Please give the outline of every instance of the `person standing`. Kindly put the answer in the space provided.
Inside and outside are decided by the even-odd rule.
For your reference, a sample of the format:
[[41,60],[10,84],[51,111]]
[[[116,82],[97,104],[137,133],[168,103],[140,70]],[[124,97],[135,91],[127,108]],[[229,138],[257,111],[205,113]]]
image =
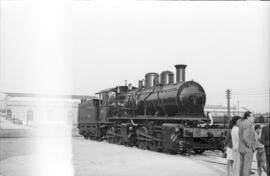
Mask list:
[[237,116],[234,116],[232,120],[234,125],[231,131],[232,141],[232,148],[233,162],[232,175],[235,176],[239,176],[240,174],[240,154],[238,149],[239,145],[239,126],[241,122],[241,117]]
[[267,125],[263,127],[261,135],[260,142],[264,145],[265,149],[266,157],[267,175],[268,176],[270,176],[270,167],[269,169],[270,165],[269,161],[270,159],[270,139],[269,122]]
[[257,164],[258,176],[261,176],[262,172],[262,168],[267,174],[266,167],[266,156],[264,146],[259,140],[261,133],[262,127],[258,124],[256,124],[254,128],[255,132],[256,146],[256,154]]
[[255,151],[255,135],[252,125],[254,121],[254,116],[252,116],[250,111],[248,111],[244,113],[244,118],[242,122],[240,123],[239,128],[239,142],[240,162],[240,176],[249,176],[250,174],[251,167],[254,153]]
[[229,125],[226,138],[225,141],[226,150],[227,166],[227,172],[226,176],[232,176],[233,159],[232,150],[232,143],[231,130],[233,126],[233,120],[231,120],[229,124]]

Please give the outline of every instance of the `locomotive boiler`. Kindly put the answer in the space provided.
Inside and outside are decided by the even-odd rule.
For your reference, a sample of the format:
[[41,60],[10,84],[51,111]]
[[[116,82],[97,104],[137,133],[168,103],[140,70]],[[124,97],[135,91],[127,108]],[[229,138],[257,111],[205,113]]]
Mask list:
[[200,84],[194,81],[185,81],[185,73],[186,65],[175,65],[176,69],[176,80],[174,83],[174,73],[170,71],[163,71],[160,75],[152,72],[146,74],[144,80],[139,80],[138,87],[134,87],[130,85],[118,86],[98,92],[99,98],[90,100],[84,101],[79,105],[78,116],[78,126],[81,135],[87,138],[99,140],[106,140],[111,143],[127,145],[155,151],[162,151],[168,153],[177,153],[184,154],[193,151],[197,153],[201,153],[206,150],[224,150],[223,141],[225,137],[226,130],[223,126],[213,125],[209,116],[205,115],[204,110],[206,99],[205,92]]

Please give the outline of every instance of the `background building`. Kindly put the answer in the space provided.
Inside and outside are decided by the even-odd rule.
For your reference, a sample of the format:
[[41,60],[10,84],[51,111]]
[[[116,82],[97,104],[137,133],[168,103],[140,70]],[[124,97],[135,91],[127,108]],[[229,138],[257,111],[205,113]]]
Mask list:
[[[228,117],[227,106],[219,105],[206,105],[205,108],[205,113],[210,112],[213,118],[214,118],[214,122],[217,123],[227,123],[228,121]],[[237,108],[236,106],[230,108],[230,117],[237,116],[243,117],[245,112],[250,110],[248,108],[242,107]],[[255,115],[254,113],[255,119],[255,123],[263,123],[270,122],[270,113],[266,113],[260,114],[262,113],[256,113]]]
[[16,99],[12,99],[8,101],[7,106],[7,119],[14,122],[15,123],[19,123],[27,125],[32,125],[37,119],[41,119],[41,117],[44,119],[51,121],[57,121],[59,116],[64,116],[69,120],[71,120],[73,124],[77,124],[77,117],[78,105],[79,101],[77,100],[58,100],[52,99],[48,100],[38,99],[28,99],[20,100]]
[[[205,108],[205,113],[209,112],[212,116],[214,120],[214,123],[228,123],[229,119],[228,117],[227,106],[219,105],[206,105]],[[238,115],[237,116],[243,117],[244,113],[249,110],[248,109],[244,107],[237,107],[235,106],[230,108],[230,117]]]
[[8,120],[14,123],[26,125],[33,125],[34,123],[51,122],[70,122],[76,126],[77,122],[78,105],[81,101],[81,99],[91,99],[97,97],[85,95],[53,95],[49,94],[17,93],[0,93],[0,116],[4,119]]
[[[205,108],[205,112],[209,112],[213,115],[211,116],[224,116],[228,114],[227,111],[227,106],[219,105],[206,105]],[[248,109],[244,107],[240,107],[238,108],[235,106],[230,108],[230,114],[231,116],[235,116],[237,115],[242,117],[247,110],[248,112]]]

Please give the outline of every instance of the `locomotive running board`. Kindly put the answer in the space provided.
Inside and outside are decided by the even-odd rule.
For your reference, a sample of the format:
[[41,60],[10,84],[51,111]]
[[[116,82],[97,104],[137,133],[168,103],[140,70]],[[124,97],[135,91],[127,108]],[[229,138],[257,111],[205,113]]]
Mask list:
[[111,117],[107,119],[112,120],[131,120],[129,119],[136,120],[160,120],[164,121],[164,120],[168,121],[166,120],[179,121],[183,120],[194,121],[202,121],[202,117],[160,117],[144,116],[140,116],[136,117],[132,117],[134,118],[128,117]]

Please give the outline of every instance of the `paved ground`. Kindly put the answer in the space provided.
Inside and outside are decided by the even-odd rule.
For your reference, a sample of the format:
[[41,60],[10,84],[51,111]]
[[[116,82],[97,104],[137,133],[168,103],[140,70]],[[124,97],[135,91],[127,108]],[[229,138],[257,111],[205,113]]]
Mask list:
[[0,161],[11,157],[25,155],[33,154],[34,148],[35,143],[34,143],[33,139],[29,138],[0,138]]
[[[144,176],[142,175],[171,176],[175,175],[192,176],[198,175],[217,176],[225,176],[226,163],[226,159],[220,157],[220,152],[206,152],[201,155],[196,155],[185,157],[178,155],[171,155],[160,153],[142,150],[132,147],[128,147],[100,142],[91,141],[80,138],[72,138],[73,153],[72,164],[71,163],[70,175],[81,176],[100,176],[104,176],[108,175],[112,176],[127,175],[136,175]],[[32,171],[35,167],[35,161],[36,157],[33,151],[37,145],[32,138],[5,138],[0,140],[0,176],[26,176],[35,175]],[[256,170],[256,163],[254,160],[253,167]],[[67,175],[65,174],[57,174],[60,175]],[[47,162],[46,165],[51,164]]]

